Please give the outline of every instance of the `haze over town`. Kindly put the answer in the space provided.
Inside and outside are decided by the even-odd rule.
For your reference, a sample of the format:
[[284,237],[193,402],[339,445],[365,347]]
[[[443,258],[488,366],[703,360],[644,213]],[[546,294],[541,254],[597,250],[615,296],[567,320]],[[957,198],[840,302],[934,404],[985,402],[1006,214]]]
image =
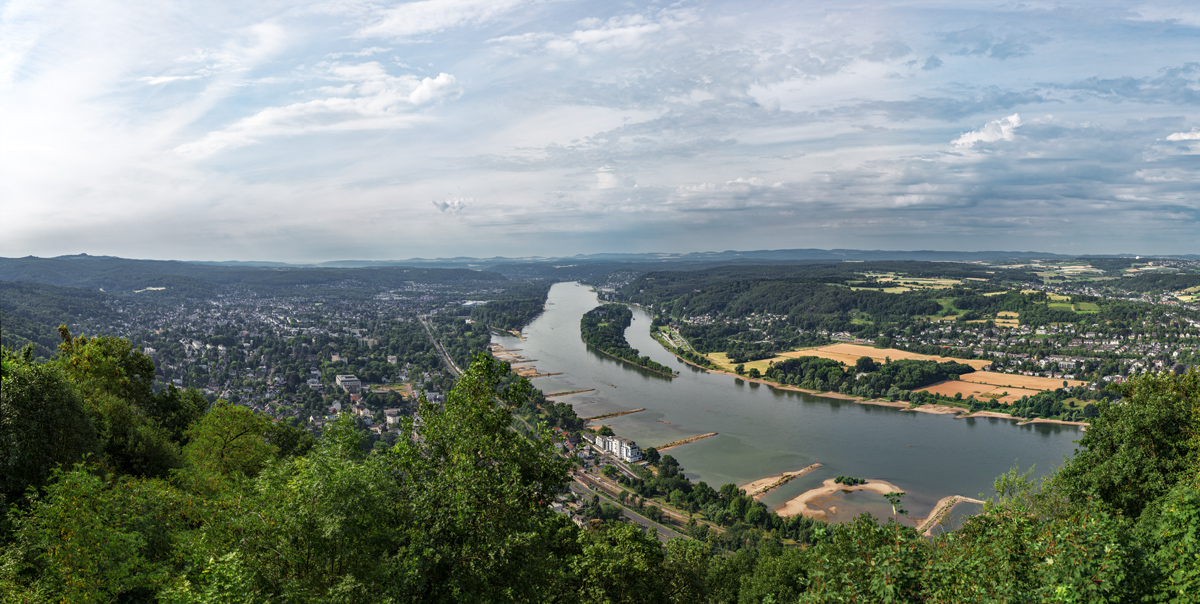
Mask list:
[[1200,199],[1195,193],[1200,148],[1198,32],[1200,9],[1188,2],[1060,1],[1021,4],[977,1],[863,2],[597,2],[481,0],[159,3],[77,1],[53,3],[14,1],[0,9],[0,256],[91,254],[193,260],[321,260],[784,248],[1031,250],[1068,254],[1196,254]]

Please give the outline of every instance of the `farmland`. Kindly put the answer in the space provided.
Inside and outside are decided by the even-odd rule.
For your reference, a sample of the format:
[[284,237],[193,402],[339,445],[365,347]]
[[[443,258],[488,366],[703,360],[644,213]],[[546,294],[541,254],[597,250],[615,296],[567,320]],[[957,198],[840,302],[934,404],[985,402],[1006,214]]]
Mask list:
[[[1018,400],[1023,396],[1031,396],[1043,391],[1061,388],[1064,380],[1014,374],[1008,374],[983,371],[978,371],[960,376],[959,381],[946,381],[920,390],[951,397],[958,393],[964,398],[973,395],[979,400],[992,399],[1002,403],[1009,404]],[[1084,385],[1082,381],[1066,380],[1067,384],[1072,387]]]
[[1037,391],[1046,390],[1051,390],[1062,387],[1065,381],[1069,387],[1085,385],[1086,382],[1075,380],[1061,380],[1041,377],[983,371],[976,372],[962,376],[961,380],[983,384],[1033,389]]
[[973,396],[978,400],[993,400],[1005,404],[1010,404],[1018,400],[1023,396],[1032,396],[1041,391],[1035,390],[996,386],[965,381],[946,381],[917,390],[923,392],[928,392],[944,396],[953,397],[959,393],[963,399]]
[[978,359],[954,359],[938,356],[921,354],[890,348],[878,348],[870,346],[846,343],[839,343],[831,345],[783,353],[779,356],[784,358],[791,357],[814,356],[838,361],[851,366],[861,357],[866,356],[880,363],[885,363],[887,359],[896,360],[908,359],[929,360],[939,362],[954,361],[970,365],[977,369],[989,365],[990,361]]

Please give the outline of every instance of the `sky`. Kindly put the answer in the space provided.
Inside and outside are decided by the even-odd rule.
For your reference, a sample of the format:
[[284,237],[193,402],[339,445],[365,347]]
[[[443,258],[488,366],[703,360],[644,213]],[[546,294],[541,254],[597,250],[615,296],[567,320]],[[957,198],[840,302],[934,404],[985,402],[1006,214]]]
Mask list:
[[636,2],[549,0],[284,0],[11,0],[0,4],[0,256],[87,254],[159,259],[308,261],[815,248],[1045,251],[1066,254],[1200,254],[1200,4],[1193,1],[827,1]]

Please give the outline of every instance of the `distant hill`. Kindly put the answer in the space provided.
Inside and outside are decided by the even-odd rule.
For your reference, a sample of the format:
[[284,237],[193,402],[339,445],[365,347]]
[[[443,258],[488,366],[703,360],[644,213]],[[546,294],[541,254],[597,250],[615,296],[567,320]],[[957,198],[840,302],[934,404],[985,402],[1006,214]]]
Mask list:
[[291,288],[331,288],[354,290],[397,287],[409,282],[428,283],[452,283],[508,280],[499,273],[456,268],[408,267],[399,266],[362,268],[292,267],[214,264],[173,261],[139,260],[81,254],[51,258],[0,258],[0,281],[21,281],[107,292],[114,295],[127,296],[139,294],[166,298],[181,297],[210,297],[219,291],[243,289],[263,294],[281,293]]

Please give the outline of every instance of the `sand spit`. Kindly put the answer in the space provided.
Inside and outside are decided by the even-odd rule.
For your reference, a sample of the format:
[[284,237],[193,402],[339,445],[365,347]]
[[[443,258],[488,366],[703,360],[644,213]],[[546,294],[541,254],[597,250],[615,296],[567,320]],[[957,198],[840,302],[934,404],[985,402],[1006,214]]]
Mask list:
[[980,500],[956,495],[952,495],[939,500],[929,515],[917,523],[917,531],[921,533],[925,536],[932,536],[933,529],[940,525],[950,514],[957,505],[961,503],[968,503],[983,504],[984,502]]
[[1017,424],[1019,426],[1029,424],[1037,424],[1035,423],[1049,424],[1070,425],[1082,427],[1086,427],[1090,425],[1089,423],[1085,422],[1048,419],[1040,418],[1036,418],[1028,420],[1022,421]]
[[853,485],[837,484],[834,478],[824,480],[823,486],[808,491],[790,500],[782,507],[776,510],[777,514],[782,517],[801,515],[823,520],[827,520],[830,513],[836,513],[836,506],[830,504],[839,500],[839,493],[846,493],[854,491],[867,490],[874,491],[882,495],[894,492],[903,492],[900,488],[886,481],[873,479],[868,479],[865,484]]
[[714,436],[718,435],[717,431],[703,434],[667,443],[667,444],[655,449],[660,452],[686,444]]
[[796,478],[804,475],[824,465],[820,463],[815,463],[801,469],[757,480],[739,487],[749,496],[759,499],[764,495]]

